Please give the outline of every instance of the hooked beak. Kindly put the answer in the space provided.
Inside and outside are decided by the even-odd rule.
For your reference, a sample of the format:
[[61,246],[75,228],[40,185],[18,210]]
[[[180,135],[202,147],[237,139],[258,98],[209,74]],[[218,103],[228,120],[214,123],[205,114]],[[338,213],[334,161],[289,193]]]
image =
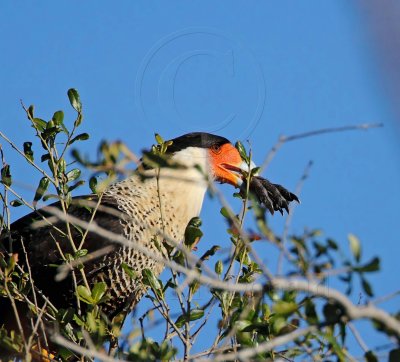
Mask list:
[[250,166],[244,161],[242,159],[238,151],[232,144],[226,144],[221,147],[221,151],[217,154],[211,150],[210,153],[211,165],[214,176],[216,180],[222,183],[228,183],[236,187],[240,187],[243,183],[244,174],[249,172],[256,166],[252,161]]
[[256,167],[255,163],[252,161],[250,161],[250,166],[244,161],[243,161],[237,166],[230,164],[224,163],[220,165],[230,174],[231,178],[228,182],[229,183],[236,187],[240,187],[243,183],[244,173],[248,174],[252,169]]

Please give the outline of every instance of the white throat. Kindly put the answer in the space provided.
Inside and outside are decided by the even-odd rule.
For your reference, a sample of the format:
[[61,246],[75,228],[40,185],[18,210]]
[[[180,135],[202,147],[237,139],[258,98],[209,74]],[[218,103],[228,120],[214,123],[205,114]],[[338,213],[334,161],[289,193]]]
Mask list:
[[198,216],[200,213],[205,193],[207,189],[209,176],[208,155],[207,149],[192,147],[188,147],[174,154],[173,160],[186,168],[162,168],[160,171],[159,184],[161,192],[167,194],[171,201],[175,202],[180,210],[181,217],[187,219],[187,223],[193,217]]

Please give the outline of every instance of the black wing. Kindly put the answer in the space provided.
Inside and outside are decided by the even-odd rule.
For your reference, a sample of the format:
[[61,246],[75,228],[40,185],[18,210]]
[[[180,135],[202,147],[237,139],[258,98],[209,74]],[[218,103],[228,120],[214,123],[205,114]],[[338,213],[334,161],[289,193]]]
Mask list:
[[[45,207],[23,217],[12,224],[10,234],[0,237],[0,252],[18,254],[19,265],[26,269],[27,258],[30,265],[36,287],[48,296],[52,296],[51,301],[58,307],[66,307],[74,296],[73,291],[72,279],[70,275],[60,282],[54,281],[58,271],[57,266],[63,263],[59,248],[64,254],[68,253],[73,254],[71,242],[67,234],[67,226],[65,221],[57,219]],[[101,227],[117,234],[123,234],[123,227],[121,223],[122,214],[119,210],[115,199],[108,196],[103,196],[99,207],[95,208],[99,200],[97,195],[86,196],[73,198],[72,202],[68,210],[68,214],[83,221],[90,222],[91,219]],[[82,248],[88,250],[88,254],[98,251],[106,247],[108,251],[107,256],[112,260],[112,255],[118,252],[120,246],[96,233],[88,232],[84,240]],[[70,223],[70,232],[76,248],[80,245],[84,232],[86,231]],[[85,274],[90,276],[95,274],[102,264],[97,262],[99,260],[91,260],[85,264]],[[42,222],[40,228],[33,228],[36,222],[42,221],[46,218],[51,222],[51,226]],[[48,206],[61,209],[60,202]],[[26,256],[23,250],[22,243],[26,251]]]

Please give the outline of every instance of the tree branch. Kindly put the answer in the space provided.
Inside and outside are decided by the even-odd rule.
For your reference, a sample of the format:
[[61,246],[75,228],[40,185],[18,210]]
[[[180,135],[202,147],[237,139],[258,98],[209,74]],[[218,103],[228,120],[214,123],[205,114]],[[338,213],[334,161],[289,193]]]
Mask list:
[[365,123],[363,124],[346,126],[338,127],[333,127],[316,130],[306,132],[288,136],[283,135],[279,137],[278,141],[268,153],[265,159],[260,168],[260,173],[265,169],[272,160],[278,151],[285,143],[296,140],[316,136],[328,133],[335,133],[348,131],[359,130],[367,130],[373,128],[378,128],[383,127],[383,123]]
[[345,310],[350,320],[362,319],[366,318],[378,321],[391,330],[400,338],[400,322],[389,314],[373,305],[357,306],[352,303],[345,295],[338,291],[310,281],[297,279],[277,277],[272,277],[271,281],[265,285],[258,283],[251,284],[241,283],[233,284],[228,282],[220,281],[217,277],[213,278],[202,275],[195,269],[188,269],[153,252],[139,243],[127,239],[121,235],[119,235],[102,228],[93,222],[89,224],[86,222],[64,213],[58,209],[50,206],[47,211],[61,219],[87,229],[110,240],[134,249],[155,260],[164,264],[174,270],[183,273],[187,276],[213,288],[236,292],[244,292],[248,291],[257,292],[263,291],[271,287],[277,289],[308,292],[313,295],[322,297],[326,299],[332,299],[339,303]]
[[[274,339],[261,343],[255,347],[243,349],[239,351],[225,354],[215,355],[212,360],[216,362],[222,361],[237,360],[245,361],[258,354],[270,351],[275,348],[291,342],[304,335],[314,332],[318,330],[318,326],[310,326],[303,329],[298,329],[290,333],[286,334],[282,336],[275,337]],[[210,361],[209,359],[197,359],[196,362],[203,362]]]

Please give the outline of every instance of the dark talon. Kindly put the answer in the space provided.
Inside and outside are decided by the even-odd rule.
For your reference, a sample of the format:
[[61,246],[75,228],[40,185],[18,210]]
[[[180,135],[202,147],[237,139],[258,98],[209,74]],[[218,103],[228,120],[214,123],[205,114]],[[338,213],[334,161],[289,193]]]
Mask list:
[[297,196],[289,191],[281,185],[277,184],[273,184],[269,181],[259,176],[254,176],[251,180],[249,190],[254,194],[255,194],[259,202],[265,206],[269,210],[271,214],[274,214],[274,211],[279,211],[283,216],[283,209],[289,214],[289,203],[293,201],[300,202]]
[[287,213],[289,213],[289,209],[287,203],[285,206],[284,204],[284,209],[285,209]]
[[286,200],[291,201],[295,201],[299,203],[300,203],[299,199],[298,198],[296,195],[290,192],[282,186],[278,184],[274,184],[274,185],[280,192],[285,198]]

